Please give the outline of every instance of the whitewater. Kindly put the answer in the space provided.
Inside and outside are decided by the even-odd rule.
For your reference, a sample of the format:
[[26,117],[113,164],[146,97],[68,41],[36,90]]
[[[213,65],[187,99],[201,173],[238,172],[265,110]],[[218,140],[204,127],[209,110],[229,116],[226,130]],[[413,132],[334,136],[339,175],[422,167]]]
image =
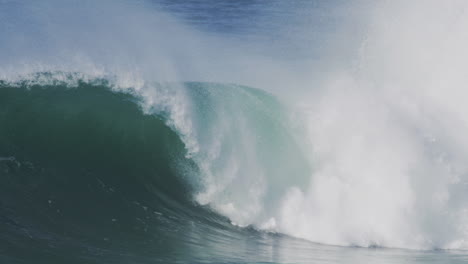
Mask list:
[[189,1],[141,0],[57,1],[0,0],[0,263],[346,263],[466,263],[468,259],[468,120],[467,91],[468,3],[462,0],[394,1]]

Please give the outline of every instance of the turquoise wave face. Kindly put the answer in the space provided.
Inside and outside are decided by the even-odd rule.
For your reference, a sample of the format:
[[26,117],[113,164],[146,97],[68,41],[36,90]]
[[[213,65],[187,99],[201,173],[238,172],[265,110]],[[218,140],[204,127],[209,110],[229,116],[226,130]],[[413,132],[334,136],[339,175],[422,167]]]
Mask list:
[[[246,244],[255,245],[260,241],[268,244],[281,238],[277,235],[257,232],[253,229],[233,226],[227,217],[236,217],[230,212],[221,211],[227,198],[242,211],[252,198],[263,207],[279,187],[272,186],[271,192],[264,192],[260,198],[252,196],[240,189],[244,182],[261,176],[245,174],[253,167],[239,167],[232,173],[232,163],[250,166],[250,159],[266,173],[279,176],[273,169],[283,154],[275,152],[275,147],[283,145],[282,153],[288,153],[283,141],[287,136],[282,129],[280,104],[270,95],[252,88],[208,83],[187,83],[182,85],[187,105],[193,115],[191,134],[184,130],[174,111],[166,107],[146,107],[145,98],[132,90],[126,93],[117,90],[105,80],[79,81],[72,86],[62,82],[52,81],[41,84],[35,81],[25,81],[14,83],[0,82],[0,93],[0,221],[5,228],[0,242],[6,247],[0,259],[15,261],[46,261],[50,263],[101,263],[101,258],[117,263],[140,263],[155,258],[161,261],[204,259],[204,254],[216,252],[218,258],[232,258],[232,251],[244,256]],[[52,80],[51,73],[37,75]],[[196,142],[197,148],[188,146],[191,140]],[[244,240],[248,236],[255,236],[253,240]],[[252,148],[259,151],[252,156]],[[121,252],[129,252],[122,259]],[[247,146],[245,138],[252,139]],[[253,215],[260,218],[263,212]]]
[[233,223],[240,226],[275,227],[268,224],[276,215],[284,195],[291,186],[306,187],[309,183],[310,167],[302,148],[307,143],[299,141],[299,123],[296,128],[290,120],[290,110],[272,95],[263,91],[243,86],[211,83],[191,83],[186,85],[187,110],[192,127],[190,137],[197,144],[198,150],[191,155],[200,168],[201,188],[197,189],[195,200],[201,204],[208,204],[218,212],[229,217]]

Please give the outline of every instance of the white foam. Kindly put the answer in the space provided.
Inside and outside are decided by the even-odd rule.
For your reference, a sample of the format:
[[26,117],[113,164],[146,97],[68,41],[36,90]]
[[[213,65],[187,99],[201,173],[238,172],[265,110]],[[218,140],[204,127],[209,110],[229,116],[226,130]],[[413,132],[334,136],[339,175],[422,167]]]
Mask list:
[[465,101],[468,95],[465,88],[468,78],[466,74],[468,55],[464,47],[468,45],[468,18],[464,15],[468,7],[465,1],[393,1],[379,3],[372,9],[368,30],[355,67],[339,69],[322,88],[314,91],[307,102],[309,139],[312,143],[311,155],[315,168],[310,186],[306,192],[293,189],[287,194],[277,223],[281,231],[310,240],[332,244],[370,246],[375,244],[390,247],[421,248],[465,248],[467,235],[466,212],[468,205],[467,195],[468,169],[466,162],[468,147],[466,136],[468,132],[468,108]]

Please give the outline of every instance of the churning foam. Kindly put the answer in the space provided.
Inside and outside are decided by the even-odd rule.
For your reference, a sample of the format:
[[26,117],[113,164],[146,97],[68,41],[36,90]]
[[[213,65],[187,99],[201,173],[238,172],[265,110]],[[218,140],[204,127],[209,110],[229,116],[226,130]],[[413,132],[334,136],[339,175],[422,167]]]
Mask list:
[[344,69],[333,75],[328,84],[314,91],[310,97],[307,123],[314,171],[309,188],[305,193],[292,187],[284,200],[278,223],[280,231],[315,241],[345,245],[354,244],[364,246],[375,245],[412,248],[466,248],[468,235],[468,167],[466,161],[468,157],[468,110],[466,85],[468,81],[467,69],[468,53],[465,48],[468,44],[468,3],[464,1],[384,1],[375,6],[354,67],[349,70]]
[[[382,1],[372,7],[369,20],[354,62],[349,68],[343,67],[329,73],[329,79],[320,87],[314,87],[301,113],[306,133],[300,140],[307,149],[306,154],[312,167],[312,173],[303,172],[304,182],[310,182],[305,186],[286,181],[274,182],[271,175],[258,168],[258,158],[254,155],[247,161],[241,157],[259,151],[247,148],[237,149],[223,171],[214,174],[216,178],[228,175],[244,183],[244,190],[223,186],[221,194],[228,191],[229,195],[208,197],[206,201],[240,225],[254,224],[258,227],[281,232],[319,242],[343,245],[377,246],[413,248],[466,248],[468,235],[468,167],[465,162],[468,155],[468,113],[466,85],[468,81],[467,69],[468,53],[464,47],[468,46],[468,28],[467,3],[463,1],[426,1],[422,2]],[[246,171],[249,176],[242,180],[237,168],[245,168],[254,159],[257,169]],[[253,192],[257,199],[248,204],[238,202]],[[275,190],[275,199],[265,199],[274,188],[275,184],[281,184],[285,188]],[[279,168],[294,159],[286,159],[274,165]],[[251,178],[258,179],[257,184],[250,184]],[[288,180],[289,174],[283,173],[282,177]],[[248,139],[240,137],[240,143]]]

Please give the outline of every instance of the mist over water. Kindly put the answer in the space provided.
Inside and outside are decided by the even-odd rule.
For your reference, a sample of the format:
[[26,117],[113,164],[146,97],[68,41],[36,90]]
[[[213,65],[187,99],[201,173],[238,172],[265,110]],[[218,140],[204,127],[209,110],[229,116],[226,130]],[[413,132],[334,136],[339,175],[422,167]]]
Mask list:
[[[191,205],[172,208],[165,203],[164,209],[175,214],[174,219],[192,219],[191,209],[202,216],[203,227],[218,233],[218,220],[237,231],[225,228],[227,236],[244,238],[246,230],[256,230],[252,244],[280,241],[296,244],[284,235],[322,244],[355,247],[377,247],[424,250],[445,249],[466,251],[468,235],[468,168],[465,161],[468,156],[468,108],[466,104],[468,25],[468,4],[461,0],[437,1],[238,1],[68,1],[0,1],[0,88],[9,93],[10,89],[51,89],[59,94],[65,90],[92,91],[93,87],[131,96],[144,116],[158,117],[172,132],[184,149],[162,171],[184,183]],[[13,152],[24,147],[11,146],[1,151],[0,163],[11,164],[16,160]],[[160,197],[186,199],[159,189],[165,182],[159,179],[154,188]],[[31,104],[49,97],[37,92]],[[200,213],[192,205],[204,208],[217,216]],[[197,229],[184,237],[189,240],[203,232]],[[287,257],[267,260],[290,262]],[[59,103],[60,99],[50,99],[51,106]],[[286,252],[298,250],[279,246]],[[102,91],[100,99],[111,96]],[[103,106],[114,105],[103,99]],[[215,242],[224,237],[213,235]]]
[[464,136],[466,108],[460,101],[464,94],[466,52],[459,48],[468,40],[464,31],[467,21],[463,15],[467,6],[459,1],[409,3],[398,2],[379,2],[372,10],[367,31],[353,67],[333,73],[328,83],[312,93],[313,97],[310,102],[308,125],[315,168],[310,189],[307,193],[292,191],[285,206],[286,215],[301,215],[300,219],[288,220],[287,230],[298,235],[303,234],[310,239],[335,243],[366,245],[372,244],[410,248],[466,248],[466,167],[465,163],[466,151]]

